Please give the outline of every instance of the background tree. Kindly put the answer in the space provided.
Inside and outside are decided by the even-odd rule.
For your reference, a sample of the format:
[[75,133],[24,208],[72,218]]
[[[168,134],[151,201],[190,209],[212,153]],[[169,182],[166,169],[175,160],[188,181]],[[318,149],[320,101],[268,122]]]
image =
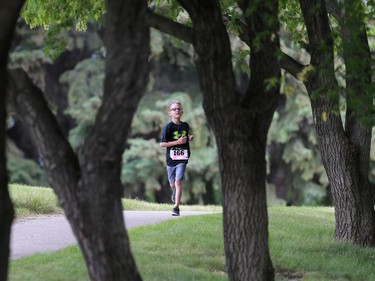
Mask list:
[[7,80],[7,67],[9,52],[16,23],[18,17],[24,1],[13,1],[9,3],[6,1],[0,1],[0,99],[1,97],[0,104],[0,280],[7,280],[8,270],[9,249],[11,226],[14,215],[13,205],[10,198],[8,188],[8,175],[6,165],[7,164],[5,151],[6,143],[5,130],[6,132],[6,102]]
[[313,128],[313,123],[309,99],[305,90],[293,79],[288,75],[284,73],[285,80],[288,80],[282,88],[282,93],[278,107],[271,125],[268,137],[267,155],[268,163],[267,183],[274,187],[278,199],[284,199],[287,205],[323,205],[330,204],[329,193],[329,183],[323,166],[321,162],[320,152],[317,147],[317,143]]
[[93,128],[86,140],[79,155],[75,154],[59,128],[54,117],[44,100],[41,91],[33,85],[22,70],[13,70],[13,78],[17,76],[17,83],[12,79],[11,102],[13,109],[25,124],[43,159],[49,179],[77,239],[86,262],[91,280],[141,280],[131,253],[127,234],[125,230],[121,202],[122,188],[120,179],[121,159],[132,118],[144,91],[148,75],[149,29],[144,20],[147,5],[146,1],[107,1],[106,46],[107,50],[103,101],[99,111]]
[[[277,2],[265,4],[258,2],[250,8],[248,2],[240,2],[247,24],[252,28],[248,35],[252,39],[250,68],[252,72],[248,91],[241,96],[236,90],[236,84],[231,61],[232,56],[227,32],[222,21],[222,13],[218,1],[206,1],[202,4],[195,1],[180,1],[183,7],[188,11],[193,23],[193,43],[196,54],[196,64],[200,78],[201,88],[204,95],[203,105],[210,125],[213,129],[216,138],[218,149],[222,187],[224,215],[224,235],[226,258],[230,280],[273,280],[274,275],[268,249],[268,224],[266,204],[265,179],[266,168],[265,163],[265,149],[268,129],[275,109],[279,92],[278,81],[280,70],[276,55],[278,47],[277,31],[278,27],[277,12]],[[268,85],[266,81],[275,81],[273,85]],[[262,34],[262,38],[256,36],[256,32]],[[190,37],[188,29],[186,38]],[[253,26],[254,21],[259,24]],[[268,68],[262,68],[266,64]]]
[[[306,40],[311,56],[311,62],[301,76],[310,96],[314,122],[319,146],[331,187],[336,219],[335,235],[337,239],[348,241],[363,246],[374,246],[375,232],[375,221],[374,202],[368,177],[371,136],[371,127],[374,123],[373,114],[374,107],[372,106],[374,89],[371,70],[372,61],[366,34],[365,17],[365,4],[361,1],[343,1],[341,7],[333,1],[322,1],[318,3],[310,1],[301,0],[300,3],[308,36]],[[345,64],[345,86],[340,89],[335,76],[334,43],[334,37],[330,26],[335,26],[335,21],[331,25],[326,7],[326,3],[329,10],[337,20],[341,44],[337,44]],[[346,111],[343,124],[340,114],[340,92],[345,99]]]
[[[76,125],[70,116],[65,113],[69,105],[66,84],[63,78],[63,74],[72,68],[81,61],[89,57],[101,56],[100,49],[103,45],[101,38],[102,34],[97,26],[90,24],[87,29],[87,34],[81,31],[72,30],[62,31],[60,36],[66,39],[66,44],[60,44],[65,47],[58,57],[51,58],[50,53],[46,51],[50,45],[50,39],[47,32],[42,28],[35,27],[31,29],[22,18],[19,18],[17,23],[15,36],[10,55],[9,68],[15,68],[22,67],[29,75],[35,84],[42,89],[48,102],[57,118],[60,127],[65,135]],[[44,186],[48,186],[48,182],[45,174],[43,170],[43,163],[37,150],[31,141],[24,128],[22,123],[14,116],[8,117],[8,126],[7,130],[8,144],[7,154],[8,158],[8,168],[10,176],[10,181],[25,184]],[[61,43],[62,39],[58,37],[57,41]]]

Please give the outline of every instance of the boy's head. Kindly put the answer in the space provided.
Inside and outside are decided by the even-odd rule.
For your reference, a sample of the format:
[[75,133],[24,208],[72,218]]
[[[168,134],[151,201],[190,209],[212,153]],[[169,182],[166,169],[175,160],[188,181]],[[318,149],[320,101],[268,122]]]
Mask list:
[[168,115],[172,117],[176,116],[178,117],[182,116],[183,112],[183,110],[181,102],[177,101],[174,101],[170,103],[168,107]]

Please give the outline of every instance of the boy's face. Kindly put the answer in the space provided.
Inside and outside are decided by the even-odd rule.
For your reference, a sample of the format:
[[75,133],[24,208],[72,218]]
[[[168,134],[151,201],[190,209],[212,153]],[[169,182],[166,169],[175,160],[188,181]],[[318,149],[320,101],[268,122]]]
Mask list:
[[172,103],[170,107],[169,112],[168,114],[173,118],[178,118],[182,116],[183,114],[183,109],[180,104],[176,103]]

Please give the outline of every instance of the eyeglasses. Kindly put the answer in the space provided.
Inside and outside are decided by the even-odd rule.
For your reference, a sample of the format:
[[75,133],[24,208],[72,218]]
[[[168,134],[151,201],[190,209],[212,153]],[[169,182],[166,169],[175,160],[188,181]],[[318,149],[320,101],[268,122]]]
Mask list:
[[181,111],[184,109],[180,108],[172,108],[169,110],[174,111]]

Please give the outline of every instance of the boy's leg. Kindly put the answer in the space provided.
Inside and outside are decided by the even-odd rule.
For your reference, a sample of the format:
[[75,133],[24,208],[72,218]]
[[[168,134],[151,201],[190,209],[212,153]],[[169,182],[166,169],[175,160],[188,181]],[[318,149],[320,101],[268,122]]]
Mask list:
[[181,201],[182,189],[182,180],[176,180],[175,185],[175,191],[176,189],[175,196],[175,207],[179,207],[180,201]]
[[176,192],[175,183],[170,183],[170,186],[172,190],[171,199],[171,200],[174,204],[176,200]]
[[186,164],[182,163],[183,164],[178,164],[176,167],[176,180],[174,185],[176,189],[175,206],[175,207],[179,207],[182,195],[182,185],[184,177],[185,170],[186,168]]
[[167,166],[167,171],[168,179],[170,186],[170,187],[172,190],[171,199],[173,203],[175,203],[176,191],[175,186],[176,168],[177,167],[171,166]]

